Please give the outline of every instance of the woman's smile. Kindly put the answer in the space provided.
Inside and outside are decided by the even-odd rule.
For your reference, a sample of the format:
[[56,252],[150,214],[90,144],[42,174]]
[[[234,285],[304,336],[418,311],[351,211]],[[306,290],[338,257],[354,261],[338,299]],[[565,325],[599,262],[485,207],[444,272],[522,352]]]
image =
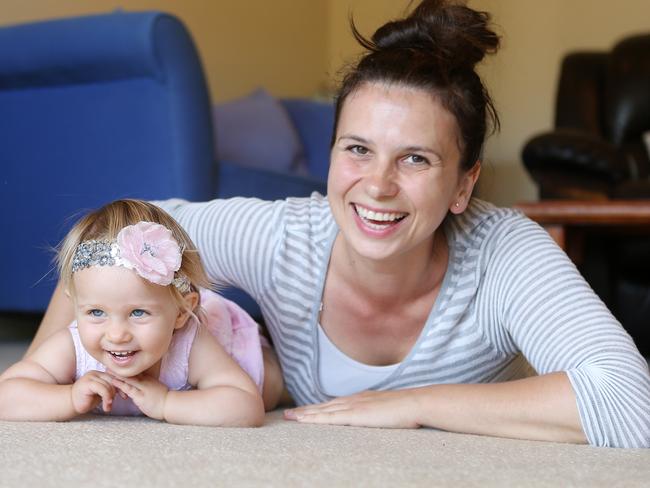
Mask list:
[[328,199],[335,219],[349,249],[355,254],[377,261],[396,258],[417,260],[429,254],[434,234],[455,202],[463,187],[459,169],[460,151],[457,142],[458,129],[454,116],[426,91],[407,87],[379,84],[366,84],[357,89],[346,101],[340,115],[336,141],[333,147],[328,185]]
[[351,206],[356,217],[355,220],[361,231],[376,237],[382,237],[387,236],[397,231],[401,223],[409,214],[405,212],[398,212],[389,210],[375,209],[370,208],[354,202]]

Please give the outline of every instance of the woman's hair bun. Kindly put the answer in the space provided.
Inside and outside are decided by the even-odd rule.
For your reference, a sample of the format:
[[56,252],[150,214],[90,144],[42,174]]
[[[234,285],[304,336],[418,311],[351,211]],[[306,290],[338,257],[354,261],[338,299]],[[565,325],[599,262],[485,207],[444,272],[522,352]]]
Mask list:
[[374,52],[396,49],[407,49],[421,52],[435,58],[440,67],[450,72],[460,69],[471,69],[489,53],[495,53],[499,46],[499,36],[489,27],[490,16],[487,12],[475,11],[461,3],[442,0],[423,0],[406,18],[387,23],[377,30],[370,40],[363,38],[353,25],[353,32],[358,41],[366,48]]
[[409,15],[402,19],[389,22],[378,29],[369,40],[359,33],[351,19],[352,32],[358,42],[367,50],[345,75],[336,98],[335,124],[333,134],[335,138],[342,108],[348,96],[366,83],[384,83],[421,89],[435,96],[440,102],[455,118],[458,126],[461,154],[460,167],[466,170],[472,169],[480,158],[487,129],[498,130],[499,118],[487,90],[474,67],[488,54],[495,53],[499,46],[499,37],[490,26],[490,13],[473,10],[460,1],[448,0],[421,0]]

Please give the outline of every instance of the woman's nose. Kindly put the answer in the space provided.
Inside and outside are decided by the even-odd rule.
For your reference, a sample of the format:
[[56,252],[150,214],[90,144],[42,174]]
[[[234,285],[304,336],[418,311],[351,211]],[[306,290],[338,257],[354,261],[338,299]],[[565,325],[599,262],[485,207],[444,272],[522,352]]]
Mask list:
[[374,199],[380,199],[394,196],[399,192],[399,187],[396,181],[395,167],[390,161],[382,162],[378,162],[373,167],[367,176],[366,192]]

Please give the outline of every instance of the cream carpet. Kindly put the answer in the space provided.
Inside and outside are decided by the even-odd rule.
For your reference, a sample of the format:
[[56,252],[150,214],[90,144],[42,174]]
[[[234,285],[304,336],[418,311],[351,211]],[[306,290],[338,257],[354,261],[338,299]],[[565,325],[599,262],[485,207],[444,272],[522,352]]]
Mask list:
[[255,429],[226,429],[176,426],[140,418],[88,417],[65,423],[0,423],[0,483],[1,487],[152,486],[258,486],[283,487],[306,486],[589,486],[650,486],[650,453],[645,450],[600,449],[582,446],[510,440],[453,434],[426,429],[408,431],[300,425],[282,420],[278,411],[267,415],[266,426]]
[[[322,487],[482,486],[650,486],[650,450],[601,449],[582,446],[502,439],[447,433],[430,429],[394,430],[302,425],[282,420],[280,412],[271,412],[267,417],[265,426],[257,429],[226,429],[169,425],[144,418],[118,418],[89,416],[65,423],[20,423],[0,422],[0,487],[166,487],[223,486],[248,487]],[[20,354],[21,347],[0,344],[0,371],[12,353]]]

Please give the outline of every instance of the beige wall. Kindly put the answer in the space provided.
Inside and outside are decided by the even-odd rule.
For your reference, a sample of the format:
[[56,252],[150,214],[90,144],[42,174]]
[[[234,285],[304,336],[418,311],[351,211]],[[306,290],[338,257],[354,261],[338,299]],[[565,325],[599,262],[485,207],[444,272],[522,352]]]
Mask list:
[[178,16],[188,27],[198,47],[206,72],[213,100],[220,101],[244,95],[261,85],[277,96],[310,96],[322,88],[326,79],[327,63],[327,0],[120,0],[1,0],[0,13],[0,25],[49,18],[110,11],[118,7],[130,10],[156,9],[170,12]]
[[[353,13],[361,33],[369,35],[386,20],[400,16],[408,4],[407,0],[133,0],[2,0],[0,24],[110,10],[121,5],[128,10],[157,9],[170,11],[182,19],[193,34],[205,66],[213,98],[217,102],[244,95],[258,86],[263,86],[276,96],[312,96],[331,84],[343,63],[354,59],[359,50],[349,31],[348,14]],[[556,80],[561,57],[571,49],[607,49],[618,39],[630,33],[650,30],[650,1],[645,0],[498,0],[470,0],[470,5],[491,12],[503,38],[503,46],[497,56],[487,61],[480,69],[501,114],[502,131],[488,141],[480,191],[481,196],[504,205],[536,197],[536,189],[526,174],[520,161],[521,146],[532,134],[551,128]]]
[[354,60],[360,52],[359,47],[351,33],[349,22],[350,14],[354,17],[356,27],[365,37],[370,37],[378,27],[390,19],[399,18],[405,11],[408,1],[402,0],[329,0],[328,51],[328,73],[330,74],[329,83],[335,82],[339,77],[339,73],[344,65]]
[[500,112],[502,124],[502,132],[488,142],[486,154],[488,163],[480,192],[493,201],[504,204],[537,197],[536,189],[526,174],[520,161],[520,153],[523,144],[532,134],[552,128],[554,113],[554,99],[561,58],[569,51],[580,49],[609,49],[619,39],[632,33],[650,31],[650,2],[646,0],[569,0],[470,0],[472,6],[491,12],[503,35],[503,46],[495,58],[484,65],[482,71]]

